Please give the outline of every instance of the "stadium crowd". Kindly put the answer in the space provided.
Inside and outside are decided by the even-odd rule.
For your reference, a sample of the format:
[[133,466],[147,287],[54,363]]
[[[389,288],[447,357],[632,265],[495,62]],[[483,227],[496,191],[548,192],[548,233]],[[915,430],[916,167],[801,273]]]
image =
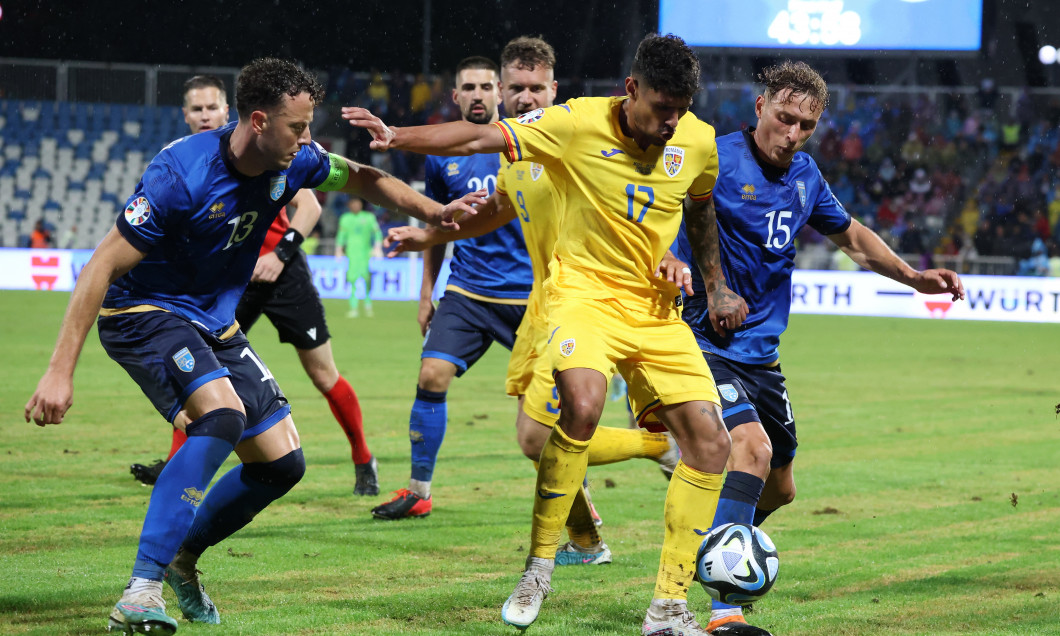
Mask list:
[[[843,92],[844,99],[833,99],[823,129],[811,139],[807,150],[815,157],[838,199],[863,223],[879,232],[895,251],[924,265],[943,259],[969,273],[1002,273],[1037,276],[1060,275],[1060,102],[1039,103],[1027,90],[1010,100],[987,80],[976,94],[927,92]],[[396,126],[431,124],[457,119],[459,115],[442,80],[437,77],[353,73],[347,69],[331,69],[327,97],[329,105],[362,105]],[[721,134],[741,129],[753,123],[751,84],[740,91],[721,89],[706,82],[692,109]],[[350,130],[352,156],[387,170],[404,179],[422,179],[422,159],[408,152],[371,153],[365,138]],[[799,237],[809,258],[804,264],[818,268],[843,267],[816,232],[808,229]],[[971,272],[967,264],[979,257],[1000,257],[1013,263],[1000,270]],[[568,86],[560,80],[560,96]]]

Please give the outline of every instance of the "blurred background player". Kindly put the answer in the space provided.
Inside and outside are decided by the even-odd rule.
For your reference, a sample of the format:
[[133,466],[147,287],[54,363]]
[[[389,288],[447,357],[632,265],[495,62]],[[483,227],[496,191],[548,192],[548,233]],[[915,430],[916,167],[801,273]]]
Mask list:
[[[48,368],[25,408],[25,419],[42,426],[61,423],[73,400],[73,373],[85,339],[98,313],[98,334],[106,352],[127,371],[166,420],[186,432],[188,439],[158,477],[146,514],[132,575],[122,597],[110,613],[110,630],[173,634],[178,623],[164,613],[162,578],[170,584],[188,621],[220,623],[219,613],[199,583],[197,563],[203,551],[232,535],[295,485],[305,473],[305,462],[286,398],[237,325],[234,311],[255,267],[258,250],[279,210],[304,186],[359,195],[430,222],[441,223],[485,200],[471,196],[442,207],[387,174],[326,152],[310,138],[313,110],[325,93],[314,77],[288,61],[263,57],[244,67],[237,78],[239,122],[172,142],[151,161],[127,206],[78,277]],[[234,450],[241,462],[204,492],[218,469]]]
[[[559,413],[559,401],[546,350],[549,333],[544,290],[562,211],[562,199],[542,164],[526,161],[513,163],[504,158],[498,177],[497,191],[475,217],[466,221],[457,232],[439,232],[429,228],[402,227],[390,230],[387,240],[395,245],[392,254],[423,249],[444,241],[484,234],[519,218],[534,272],[534,281],[525,315],[519,328],[508,366],[506,392],[519,398],[519,408],[516,424],[518,442],[523,453],[536,464]],[[554,78],[555,54],[550,44],[539,38],[520,37],[508,42],[501,55],[501,93],[506,113],[516,117],[553,104],[558,84]],[[589,465],[599,465],[642,457],[657,460],[668,477],[677,463],[677,449],[666,434],[603,427],[599,428],[589,447]],[[557,550],[557,565],[604,564],[612,561],[611,549],[600,538],[585,484],[576,494],[566,526],[570,540]]]
[[459,122],[430,126],[390,129],[364,109],[345,108],[342,117],[373,132],[372,147],[458,154],[502,152],[512,161],[541,161],[556,186],[564,189],[564,207],[546,288],[550,337],[547,349],[562,405],[558,420],[541,453],[535,496],[530,552],[523,575],[501,610],[502,621],[522,630],[532,624],[548,594],[563,525],[586,472],[588,448],[607,397],[607,382],[616,367],[629,382],[630,399],[642,425],[655,417],[672,432],[681,452],[664,504],[664,540],[654,594],[641,628],[644,636],[707,636],[686,606],[700,534],[713,518],[729,448],[716,390],[706,362],[695,350],[695,338],[679,314],[680,293],[675,286],[653,275],[679,229],[683,201],[692,243],[700,254],[714,254],[696,261],[711,283],[711,317],[725,316],[724,328],[738,327],[747,305],[719,282],[716,223],[709,202],[718,171],[713,129],[688,111],[699,84],[699,63],[694,53],[679,37],[648,35],[638,46],[624,97],[582,98],[485,127]]
[[[694,294],[687,299],[683,317],[690,324],[714,376],[722,400],[723,416],[733,442],[728,467],[713,526],[734,522],[761,524],[770,513],[795,499],[793,464],[797,443],[794,418],[779,360],[779,338],[787,325],[790,311],[791,279],[796,252],[794,239],[807,224],[830,239],[859,265],[927,294],[950,293],[955,301],[965,295],[957,273],[944,269],[916,271],[899,258],[874,232],[852,219],[832,192],[812,157],[799,151],[815,131],[828,101],[828,88],[819,74],[805,63],[787,62],[765,69],[759,77],[766,87],[754,104],[757,126],[717,139],[721,172],[713,196],[718,223],[720,260],[727,284],[748,302],[749,313],[742,327],[727,334],[716,331],[709,320],[703,280],[697,271],[693,277]],[[715,601],[708,629],[713,635],[766,636],[766,630],[747,624],[740,608]],[[683,227],[674,246],[679,258],[692,259],[693,253]]]
[[[408,488],[397,490],[393,499],[371,510],[374,517],[387,520],[427,516],[432,511],[431,484],[438,454],[448,423],[446,393],[454,377],[461,376],[496,342],[510,350],[513,346],[533,282],[533,275],[522,232],[517,221],[512,221],[494,231],[477,238],[455,241],[446,289],[435,313],[432,294],[444,257],[444,243],[425,252],[419,316],[420,327],[425,336],[415,399],[410,415],[411,475]],[[501,157],[496,153],[461,157],[427,157],[425,167],[426,194],[437,201],[484,189],[494,192]],[[490,124],[498,120],[498,69],[496,63],[484,57],[474,56],[463,59],[457,68],[452,99],[458,105],[463,121],[475,124]]]
[[[355,495],[378,496],[377,464],[369,450],[363,433],[363,419],[358,399],[351,385],[339,373],[333,357],[324,309],[312,278],[305,255],[299,248],[305,236],[309,235],[319,220],[322,208],[311,190],[302,190],[297,193],[272,223],[261,248],[251,279],[236,309],[235,316],[244,333],[248,333],[263,312],[276,328],[281,342],[291,343],[295,348],[304,369],[314,385],[326,398],[333,414],[347,436],[355,468]],[[223,82],[214,75],[199,75],[185,81],[183,112],[192,134],[220,128],[228,123],[228,105]],[[152,484],[187,437],[175,427],[169,457],[148,466],[133,463],[131,473],[144,484]]]
[[339,217],[339,225],[336,237],[335,252],[336,258],[347,257],[348,261],[347,280],[351,285],[347,317],[358,317],[357,280],[363,281],[365,315],[371,317],[373,313],[371,297],[372,277],[369,267],[370,259],[382,243],[382,233],[377,219],[373,213],[364,209],[364,202],[360,198],[352,197],[346,202],[347,210]]

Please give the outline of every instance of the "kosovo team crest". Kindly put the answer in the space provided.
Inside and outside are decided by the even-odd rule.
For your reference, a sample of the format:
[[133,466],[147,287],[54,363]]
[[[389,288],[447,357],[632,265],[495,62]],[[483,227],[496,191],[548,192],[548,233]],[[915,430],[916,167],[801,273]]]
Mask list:
[[560,342],[560,350],[561,354],[565,357],[569,357],[573,353],[575,349],[575,339],[568,339]]
[[281,176],[274,177],[270,179],[270,198],[274,201],[278,201],[282,196],[286,188],[286,175],[279,175]]
[[544,168],[542,164],[532,163],[531,168],[530,174],[533,181],[537,181],[543,173]]
[[186,346],[173,355],[172,358],[181,371],[190,373],[194,369],[195,363],[195,359]]
[[683,161],[685,153],[684,149],[673,146],[666,146],[664,150],[663,159],[664,170],[669,177],[673,178],[680,172],[683,166]]
[[722,384],[717,386],[720,396],[728,402],[734,402],[738,399],[738,394],[735,388],[730,384]]
[[805,183],[801,180],[797,180],[796,183],[800,201],[803,208],[805,208],[807,201],[807,195]]
[[539,120],[543,117],[544,110],[539,108],[535,110],[525,113],[516,118],[520,124],[532,124]]

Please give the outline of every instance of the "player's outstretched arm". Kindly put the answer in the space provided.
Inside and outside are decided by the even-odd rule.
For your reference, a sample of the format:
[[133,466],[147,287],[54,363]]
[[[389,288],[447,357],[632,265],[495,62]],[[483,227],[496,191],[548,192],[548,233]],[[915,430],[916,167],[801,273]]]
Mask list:
[[61,423],[72,403],[73,389],[72,383],[75,366],[87,335],[98,314],[107,290],[111,283],[139,263],[145,255],[134,248],[114,226],[97,248],[79,276],[62,322],[54,351],[47,370],[39,382],[36,390],[26,405],[24,415],[28,423],[31,419],[39,426]]
[[507,197],[495,192],[485,204],[479,207],[475,216],[469,218],[463,217],[459,218],[460,228],[450,231],[446,231],[436,228],[420,228],[409,226],[390,228],[383,243],[384,250],[390,250],[385,254],[388,258],[409,252],[422,251],[435,245],[457,240],[481,236],[497,229],[516,218],[516,212]]
[[689,240],[694,258],[703,278],[708,299],[709,315],[712,325],[718,334],[724,336],[727,330],[734,330],[742,324],[748,313],[748,307],[743,298],[727,287],[720,261],[720,250],[715,208],[712,197],[699,202],[687,197],[684,203],[684,217]]
[[459,224],[454,220],[464,215],[476,215],[475,206],[485,204],[487,192],[483,190],[470,193],[445,205],[439,203],[417,192],[402,181],[384,171],[340,157],[332,154],[332,161],[341,160],[346,162],[345,170],[347,174],[343,186],[334,188],[342,192],[362,197],[379,206],[412,216],[431,225],[436,225],[449,229],[459,229]]
[[963,284],[956,272],[946,269],[915,270],[896,254],[890,248],[876,233],[853,218],[850,227],[845,231],[828,237],[860,266],[909,286],[921,293],[928,294],[950,293],[953,300],[965,299]]
[[342,115],[352,126],[365,129],[372,135],[371,149],[380,151],[399,149],[417,153],[450,156],[463,156],[481,153],[495,153],[504,151],[506,147],[503,135],[496,126],[488,124],[475,124],[462,120],[435,125],[407,127],[388,127],[381,120],[366,109],[357,107],[342,107]]

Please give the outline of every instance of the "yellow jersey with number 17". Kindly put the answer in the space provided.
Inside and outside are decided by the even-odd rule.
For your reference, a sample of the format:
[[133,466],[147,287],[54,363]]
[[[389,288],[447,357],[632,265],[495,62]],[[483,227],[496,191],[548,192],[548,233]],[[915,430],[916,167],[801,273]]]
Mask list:
[[506,141],[505,155],[511,161],[534,161],[545,165],[554,186],[563,193],[563,211],[551,266],[550,291],[571,297],[612,298],[630,306],[646,308],[672,302],[676,289],[652,274],[675,238],[682,220],[682,203],[686,194],[699,201],[710,197],[719,172],[714,129],[690,112],[680,119],[674,135],[664,146],[651,146],[643,150],[620,130],[620,111],[627,98],[590,97],[573,99],[564,104],[496,122]]

